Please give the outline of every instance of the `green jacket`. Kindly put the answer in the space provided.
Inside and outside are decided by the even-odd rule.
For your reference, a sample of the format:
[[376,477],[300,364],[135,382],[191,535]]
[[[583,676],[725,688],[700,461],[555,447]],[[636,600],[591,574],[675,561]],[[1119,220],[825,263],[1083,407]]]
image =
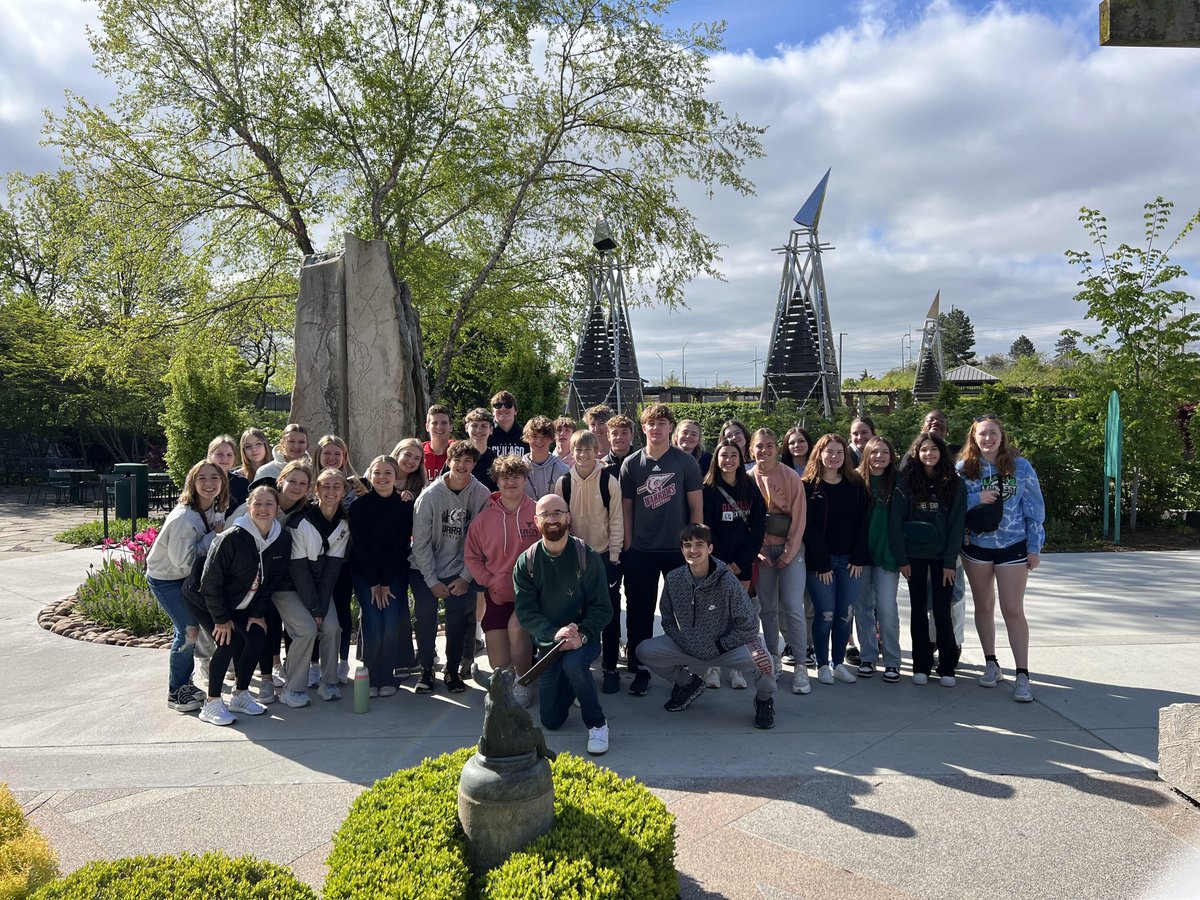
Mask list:
[[[541,539],[519,556],[514,566],[515,611],[519,622],[544,649],[555,644],[554,635],[563,626],[575,621],[589,642],[598,641],[602,631],[612,617],[605,563],[597,552],[584,546],[584,571],[580,570],[580,558],[570,538],[562,554],[555,557],[546,552]],[[527,561],[527,553],[532,561],[532,567]]]

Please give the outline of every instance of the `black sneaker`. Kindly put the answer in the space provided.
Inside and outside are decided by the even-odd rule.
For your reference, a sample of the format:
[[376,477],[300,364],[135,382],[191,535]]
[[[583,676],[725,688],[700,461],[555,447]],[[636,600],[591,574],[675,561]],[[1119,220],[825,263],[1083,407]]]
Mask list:
[[774,727],[775,723],[773,699],[769,697],[765,699],[755,699],[755,708],[754,727],[761,729],[770,729]]
[[796,660],[791,644],[786,644],[781,655],[780,659],[783,664],[790,665],[795,665]]
[[862,661],[859,649],[854,644],[847,647],[845,654],[845,661],[851,665],[857,666],[861,664]]
[[629,694],[636,696],[642,696],[647,693],[650,680],[650,674],[649,670],[643,669],[639,669],[636,673],[632,682],[629,688]]
[[809,646],[806,651],[805,667],[814,669],[818,668],[815,653],[815,647]]
[[671,697],[663,706],[668,711],[683,711],[695,701],[706,689],[705,680],[697,676],[693,675],[689,683],[682,685],[676,685]]
[[620,673],[616,670],[605,670],[603,674],[602,693],[607,694],[614,694],[619,692],[620,688]]
[[461,663],[459,669],[459,678],[463,680],[472,678],[473,664],[473,660],[468,660],[464,659]]
[[888,683],[898,683],[900,680],[900,672],[898,667],[886,667],[883,676],[883,680]]
[[192,712],[201,710],[204,706],[205,696],[201,691],[190,684],[185,684],[176,691],[168,693],[168,709],[179,712]]
[[432,668],[424,668],[415,686],[415,693],[433,693],[434,676]]
[[444,679],[447,691],[450,693],[461,693],[465,691],[466,686],[462,678],[454,672],[450,671],[445,674]]

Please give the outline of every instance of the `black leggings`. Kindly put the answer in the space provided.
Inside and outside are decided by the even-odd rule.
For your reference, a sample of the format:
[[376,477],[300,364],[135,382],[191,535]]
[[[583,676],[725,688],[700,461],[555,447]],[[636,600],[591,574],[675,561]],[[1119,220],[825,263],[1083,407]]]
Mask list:
[[[231,617],[233,628],[230,643],[217,645],[211,660],[208,689],[208,697],[220,697],[225,676],[230,662],[234,662],[236,690],[240,691],[248,689],[256,665],[263,651],[267,635],[258,625],[247,628],[247,623],[250,616],[248,610],[234,610]],[[200,625],[212,634],[215,623],[207,607],[196,603],[189,597],[187,603]]]

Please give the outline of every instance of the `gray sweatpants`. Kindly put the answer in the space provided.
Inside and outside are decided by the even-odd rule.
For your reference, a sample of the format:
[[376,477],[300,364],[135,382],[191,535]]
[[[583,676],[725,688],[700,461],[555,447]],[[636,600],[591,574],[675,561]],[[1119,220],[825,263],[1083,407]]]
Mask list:
[[314,645],[318,645],[321,669],[321,679],[326,684],[337,685],[338,649],[341,631],[334,604],[330,603],[327,613],[319,627],[296,591],[273,592],[272,599],[292,640],[284,664],[287,691],[304,692],[308,687],[308,673]]
[[764,675],[754,661],[749,650],[744,645],[709,659],[702,660],[688,655],[667,635],[659,635],[644,641],[638,645],[638,660],[657,675],[671,681],[676,685],[688,684],[692,676],[688,668],[694,669],[696,674],[702,676],[706,669],[714,666],[739,670],[749,681],[753,680],[758,700],[773,697],[776,691],[776,677]]

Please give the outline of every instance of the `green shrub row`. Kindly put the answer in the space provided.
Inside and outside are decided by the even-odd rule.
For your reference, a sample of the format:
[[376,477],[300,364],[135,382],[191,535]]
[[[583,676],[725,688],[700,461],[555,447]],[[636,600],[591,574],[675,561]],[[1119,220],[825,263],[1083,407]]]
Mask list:
[[58,873],[56,854],[42,835],[28,823],[6,784],[0,784],[0,900],[23,900],[33,891],[55,878]]
[[[98,520],[76,526],[56,534],[54,540],[83,547],[99,546],[104,542],[103,523]],[[131,531],[129,519],[114,519],[109,521],[109,539],[117,541],[128,538],[149,528],[160,528],[164,520],[160,518],[138,519],[135,526]]]
[[556,819],[554,828],[482,878],[473,878],[468,862],[466,840],[457,817],[458,774],[475,749],[467,748],[384,778],[357,798],[334,839],[323,896],[327,898],[389,898],[519,900],[552,897],[560,900],[652,899],[677,897],[678,886],[674,863],[674,819],[659,799],[633,779],[625,780],[585,760],[562,753],[553,762]]
[[285,867],[245,856],[234,859],[220,853],[206,853],[201,856],[184,853],[178,855],[142,856],[90,863],[68,876],[46,886],[32,896],[38,900],[200,900],[316,900],[316,893]]
[[109,628],[124,629],[139,637],[171,631],[172,623],[151,592],[144,570],[129,559],[106,559],[98,569],[90,567],[88,574],[78,590],[77,610],[88,619]]

